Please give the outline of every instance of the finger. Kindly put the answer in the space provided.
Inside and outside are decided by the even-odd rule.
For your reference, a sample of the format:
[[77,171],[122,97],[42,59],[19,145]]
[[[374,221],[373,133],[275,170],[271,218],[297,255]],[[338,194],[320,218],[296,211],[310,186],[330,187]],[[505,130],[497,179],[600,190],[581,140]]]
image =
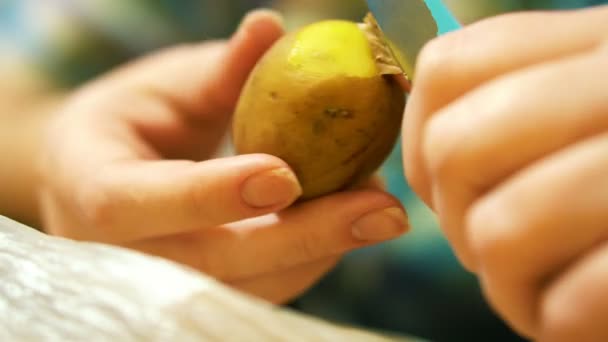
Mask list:
[[478,201],[469,212],[467,232],[471,248],[477,260],[484,290],[497,310],[518,330],[530,336],[535,336],[538,332],[539,297],[547,280],[594,246],[605,239],[608,219],[608,180],[605,175],[608,168],[608,134],[604,133],[560,151],[525,169]]
[[[427,169],[434,183],[435,205],[440,217],[441,225],[467,268],[474,269],[475,265],[467,250],[467,243],[463,228],[464,215],[473,200],[511,174],[548,154],[584,138],[608,129],[608,99],[604,83],[608,76],[608,49],[597,49],[574,57],[543,64],[504,76],[479,88],[440,111],[427,123],[423,147]],[[576,88],[577,96],[563,96]],[[564,74],[570,75],[566,83],[563,79]]]
[[92,222],[97,229],[95,238],[104,241],[120,242],[179,233],[222,224],[277,211],[290,205],[302,192],[294,174],[284,162],[277,158],[267,155],[244,155],[236,157],[217,159],[197,163],[186,161],[137,161],[117,162],[109,165],[83,180],[76,199],[83,209],[88,222]]
[[287,270],[271,274],[264,276],[235,282],[230,285],[246,293],[259,297],[276,304],[283,304],[297,297],[313,285],[325,274],[337,264],[339,257],[331,257],[326,259],[303,265]]
[[422,144],[426,120],[439,110],[474,88],[498,76],[524,67],[586,51],[596,46],[606,37],[605,33],[608,29],[608,6],[588,10],[548,13],[525,13],[509,14],[486,20],[438,38],[425,47],[418,62],[417,79],[406,109],[403,132],[404,162],[407,177],[412,186],[427,204],[432,205],[430,184],[422,154]]
[[608,262],[608,249],[605,242],[588,253],[580,260],[572,264],[569,270],[560,276],[557,280],[543,296],[541,308],[539,312],[541,319],[538,337],[538,342],[553,341],[558,342],[565,341],[608,341],[608,329],[603,318],[608,316]]
[[257,10],[249,13],[231,38],[226,48],[209,49],[208,43],[175,48],[132,65],[116,75],[124,83],[139,89],[145,93],[154,93],[170,100],[177,107],[185,113],[189,113],[200,118],[212,116],[231,114],[234,108],[242,87],[257,62],[283,33],[283,23],[279,14],[270,10]]
[[213,228],[203,229],[195,233],[149,240],[128,244],[128,246],[150,254],[161,256],[196,268],[225,281],[234,281],[252,278],[264,274],[274,273],[342,254],[348,251],[398,237],[408,229],[407,216],[396,199],[385,193],[374,191],[359,191],[361,192],[341,193],[304,203],[285,210],[278,215],[269,215]]
[[126,103],[130,105],[112,109],[114,116],[117,110],[121,110],[145,141],[167,158],[176,158],[199,159],[203,156],[207,156],[215,151],[225,132],[244,83],[259,59],[283,33],[281,18],[277,13],[267,10],[258,10],[247,15],[236,32],[227,44],[205,42],[201,44],[177,47],[143,60],[135,65],[129,65],[123,71],[116,74],[115,81],[108,83],[103,91],[110,94],[111,102]]

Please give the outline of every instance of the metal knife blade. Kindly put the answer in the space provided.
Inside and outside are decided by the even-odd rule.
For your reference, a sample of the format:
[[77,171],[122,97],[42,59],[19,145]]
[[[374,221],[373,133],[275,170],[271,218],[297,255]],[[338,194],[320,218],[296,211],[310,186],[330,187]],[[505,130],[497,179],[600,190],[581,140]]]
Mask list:
[[449,11],[440,1],[422,0],[367,0],[368,6],[379,25],[394,55],[408,78],[413,81],[415,70],[415,65],[418,55],[425,44],[440,34],[437,21],[433,14],[444,22],[446,18],[453,20],[452,27],[456,23]]

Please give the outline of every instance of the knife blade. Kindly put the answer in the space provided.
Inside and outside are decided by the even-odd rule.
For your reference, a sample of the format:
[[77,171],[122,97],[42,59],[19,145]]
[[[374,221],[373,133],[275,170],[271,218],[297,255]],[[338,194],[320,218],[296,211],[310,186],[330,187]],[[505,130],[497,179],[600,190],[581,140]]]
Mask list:
[[418,55],[426,43],[440,34],[461,27],[440,0],[367,0],[368,8],[374,16],[395,58],[408,78],[413,81],[415,73],[415,66]]

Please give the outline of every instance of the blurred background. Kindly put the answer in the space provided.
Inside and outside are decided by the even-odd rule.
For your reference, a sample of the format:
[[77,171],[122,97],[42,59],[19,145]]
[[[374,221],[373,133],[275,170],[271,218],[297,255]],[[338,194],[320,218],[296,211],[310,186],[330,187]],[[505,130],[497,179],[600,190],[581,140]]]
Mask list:
[[[71,89],[120,64],[147,53],[173,44],[228,37],[247,10],[257,7],[273,7],[285,14],[288,30],[324,18],[361,19],[367,10],[363,0],[179,0],[0,0],[0,94],[14,103],[42,101],[47,94]],[[305,295],[289,305],[296,309],[325,318],[368,328],[412,335],[435,341],[519,341],[517,337],[494,316],[481,296],[476,279],[460,267],[442,235],[432,214],[411,191],[403,178],[400,149],[398,146],[381,171],[390,191],[401,199],[409,212],[415,231],[402,239],[351,254],[329,275]],[[607,3],[607,0],[445,0],[462,23],[466,24],[500,13],[541,8],[546,9],[571,8]],[[12,107],[0,104],[0,108],[19,111],[19,104]]]

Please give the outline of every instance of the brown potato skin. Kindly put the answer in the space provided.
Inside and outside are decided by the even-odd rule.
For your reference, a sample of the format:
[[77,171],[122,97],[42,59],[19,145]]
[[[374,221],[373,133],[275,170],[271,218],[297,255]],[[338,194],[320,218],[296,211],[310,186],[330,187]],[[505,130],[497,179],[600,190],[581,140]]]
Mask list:
[[233,120],[233,143],[238,154],[265,153],[281,158],[294,170],[303,188],[302,200],[310,199],[341,190],[371,175],[382,163],[390,153],[398,138],[405,104],[404,92],[392,77],[379,75],[369,78],[360,78],[337,76],[328,79],[312,75],[304,75],[288,63],[287,57],[294,43],[295,32],[283,37],[265,54],[251,74],[241,94]]

